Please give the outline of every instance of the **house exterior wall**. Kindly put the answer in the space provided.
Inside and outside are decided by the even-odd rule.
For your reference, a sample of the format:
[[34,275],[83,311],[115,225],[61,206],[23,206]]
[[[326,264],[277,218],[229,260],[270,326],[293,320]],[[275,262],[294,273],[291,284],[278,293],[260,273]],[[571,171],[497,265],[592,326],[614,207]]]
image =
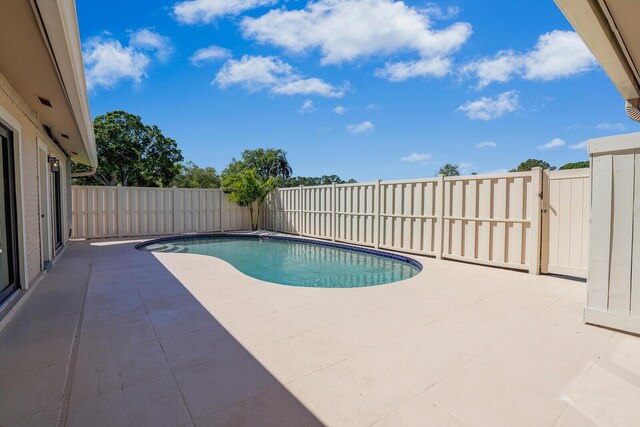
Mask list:
[[[38,276],[42,269],[42,259],[40,231],[40,198],[38,169],[38,146],[45,146],[49,155],[57,157],[60,161],[62,187],[61,185],[63,244],[67,244],[68,238],[69,223],[67,219],[67,200],[69,196],[65,182],[69,177],[67,157],[50,139],[43,130],[42,123],[38,120],[37,116],[17,94],[2,74],[0,74],[0,120],[14,132],[14,142],[16,173],[20,175],[16,183],[19,224],[21,228],[18,232],[20,242],[21,286],[26,289]],[[49,199],[48,205],[52,204]]]

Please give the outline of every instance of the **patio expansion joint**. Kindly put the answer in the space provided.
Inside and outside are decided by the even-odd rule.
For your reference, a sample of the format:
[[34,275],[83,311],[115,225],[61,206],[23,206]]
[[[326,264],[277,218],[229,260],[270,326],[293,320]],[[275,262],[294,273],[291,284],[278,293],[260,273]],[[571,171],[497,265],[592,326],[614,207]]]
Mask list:
[[[149,320],[149,324],[150,323],[157,341],[162,351],[163,357],[167,365],[174,383],[179,394],[183,405],[191,423],[194,427],[196,425],[194,417],[187,403],[182,390],[180,384],[176,378],[174,370],[170,363],[168,358],[164,347],[156,329],[155,323]],[[140,293],[139,289],[136,287],[137,292],[142,301],[143,306],[147,315],[147,318],[150,319],[151,317],[147,306],[144,299]]]
[[80,339],[84,317],[85,308],[91,274],[93,266],[93,259],[89,258],[89,267],[85,281],[81,307],[78,317],[72,344],[71,347],[71,352],[64,383],[63,394],[57,420],[56,427],[62,427],[66,425],[69,413],[70,399],[73,383]]

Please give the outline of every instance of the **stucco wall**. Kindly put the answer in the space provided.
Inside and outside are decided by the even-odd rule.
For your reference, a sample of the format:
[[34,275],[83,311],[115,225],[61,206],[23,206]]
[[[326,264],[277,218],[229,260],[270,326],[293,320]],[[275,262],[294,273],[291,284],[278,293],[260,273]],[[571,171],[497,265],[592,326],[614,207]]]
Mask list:
[[[23,245],[25,254],[20,254],[21,259],[25,258],[27,266],[27,280],[23,284],[32,282],[41,270],[40,210],[39,205],[38,154],[38,141],[46,146],[49,154],[55,156],[61,160],[61,167],[63,183],[66,176],[66,156],[49,138],[44,132],[42,126],[36,115],[16,93],[1,73],[0,76],[0,119],[11,128],[11,122],[17,122],[21,128],[19,132],[14,128],[14,150],[20,154],[20,164],[16,164],[16,173],[21,174],[21,180],[18,185],[18,215],[22,217],[22,226],[25,232],[19,231],[19,238],[26,237]],[[62,187],[63,227],[63,238],[66,245],[68,225],[66,211],[68,193],[64,183]]]

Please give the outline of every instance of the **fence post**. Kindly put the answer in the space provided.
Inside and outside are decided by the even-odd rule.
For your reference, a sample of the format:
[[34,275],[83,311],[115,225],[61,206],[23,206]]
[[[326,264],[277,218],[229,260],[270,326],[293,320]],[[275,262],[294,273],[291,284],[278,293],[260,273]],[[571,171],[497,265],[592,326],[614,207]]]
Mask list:
[[120,238],[124,237],[126,228],[126,196],[125,191],[121,184],[117,184],[117,215],[118,233],[118,237]]
[[302,233],[302,230],[304,222],[303,219],[303,187],[301,184],[299,187],[299,200],[298,198],[299,206],[299,213],[298,228],[298,232],[301,237]]
[[542,175],[542,168],[538,167],[534,167],[531,171],[531,177],[532,181],[531,186],[532,190],[530,196],[530,218],[531,222],[530,227],[529,258],[529,273],[536,275],[540,273],[541,239],[541,211],[542,207],[541,203],[543,194]]
[[228,202],[226,197],[225,196],[223,188],[219,189],[220,199],[220,231],[223,232],[225,231],[225,221],[224,223],[225,216],[225,212],[227,212],[228,208]]
[[436,208],[435,216],[436,216],[435,239],[435,243],[434,247],[436,259],[441,259],[443,254],[444,223],[444,204],[445,186],[444,175],[439,173],[437,182],[435,198],[436,196],[435,210]]
[[379,178],[376,182],[374,201],[375,222],[374,235],[374,243],[376,248],[379,248],[380,244],[381,214],[381,205],[380,201],[381,191],[381,181]]
[[336,189],[336,184],[334,181],[332,184],[332,190],[331,196],[332,200],[331,205],[331,238],[335,243],[336,231],[336,204],[337,200]]
[[179,221],[178,206],[178,202],[177,187],[173,185],[172,192],[173,214],[173,233],[175,234],[179,233]]

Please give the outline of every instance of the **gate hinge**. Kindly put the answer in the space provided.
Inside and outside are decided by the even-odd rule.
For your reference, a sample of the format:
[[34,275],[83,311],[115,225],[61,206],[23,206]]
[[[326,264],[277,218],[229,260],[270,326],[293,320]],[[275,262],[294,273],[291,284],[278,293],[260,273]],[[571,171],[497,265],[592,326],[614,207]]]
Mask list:
[[542,199],[543,199],[543,191],[541,191],[538,195],[539,198]]

